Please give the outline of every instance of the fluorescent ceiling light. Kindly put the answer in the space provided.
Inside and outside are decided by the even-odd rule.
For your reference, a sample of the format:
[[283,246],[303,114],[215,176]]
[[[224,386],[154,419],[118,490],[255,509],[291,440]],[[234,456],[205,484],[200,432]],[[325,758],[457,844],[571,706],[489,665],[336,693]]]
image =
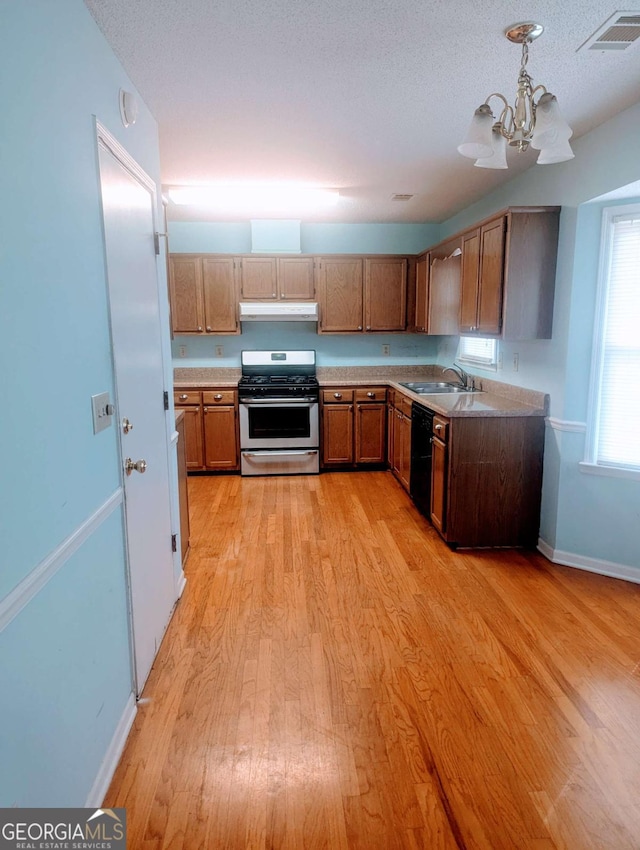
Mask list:
[[291,184],[265,184],[224,184],[204,186],[180,187],[169,189],[169,197],[174,204],[197,206],[219,209],[223,211],[233,211],[238,210],[254,212],[286,212],[302,209],[316,209],[336,204],[340,198],[339,191]]

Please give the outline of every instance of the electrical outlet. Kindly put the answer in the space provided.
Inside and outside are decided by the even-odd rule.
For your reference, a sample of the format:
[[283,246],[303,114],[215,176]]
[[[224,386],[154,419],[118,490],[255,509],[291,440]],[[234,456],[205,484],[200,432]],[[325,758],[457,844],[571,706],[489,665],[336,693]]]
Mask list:
[[388,344],[383,344],[382,347],[382,355],[385,356],[390,356],[390,345]]
[[182,359],[183,358],[187,356],[187,346],[185,345],[180,345],[179,348],[179,355]]
[[514,352],[513,357],[513,372],[517,372],[519,368],[519,354]]
[[215,356],[218,357],[223,357],[224,355],[224,349],[223,345],[216,345],[215,348]]

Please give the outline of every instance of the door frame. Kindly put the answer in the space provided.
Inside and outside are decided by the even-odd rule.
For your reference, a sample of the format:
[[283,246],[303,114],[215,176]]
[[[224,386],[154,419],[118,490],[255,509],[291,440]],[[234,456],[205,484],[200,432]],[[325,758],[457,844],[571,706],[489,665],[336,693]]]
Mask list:
[[[123,168],[149,192],[152,200],[152,226],[156,241],[158,232],[158,196],[156,184],[122,145],[94,115],[96,143],[96,159],[98,183],[98,197],[101,210],[105,280],[110,344],[110,354],[116,409],[119,410],[118,381],[115,359],[115,349],[113,337],[111,293],[109,283],[107,259],[107,246],[104,225],[99,155],[100,147],[104,148]],[[130,557],[128,539],[128,516],[126,492],[124,477],[122,435],[116,420],[119,479],[123,497],[123,536],[129,631],[129,647],[132,687],[137,699],[145,683],[139,683],[135,652],[135,626],[133,612]],[[173,458],[172,443],[168,430],[166,413],[165,417],[164,440],[166,453],[171,533],[175,533],[176,518],[174,504],[177,494],[173,492],[175,478],[171,474]],[[158,260],[162,255],[158,253],[156,257],[156,293],[161,317],[163,313],[161,277],[158,266]],[[168,392],[170,413],[172,394],[166,389],[167,371],[167,355],[165,347],[161,346],[161,357],[164,391]],[[175,579],[175,563],[172,562],[174,573],[173,580],[175,591],[174,607],[180,595]],[[166,300],[168,305],[168,295],[165,291]],[[167,622],[167,628],[171,619],[171,615]]]

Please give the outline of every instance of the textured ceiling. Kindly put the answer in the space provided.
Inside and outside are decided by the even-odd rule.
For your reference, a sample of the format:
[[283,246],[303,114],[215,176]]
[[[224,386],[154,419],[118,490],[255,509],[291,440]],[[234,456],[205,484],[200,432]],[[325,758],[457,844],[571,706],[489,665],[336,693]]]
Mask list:
[[[509,152],[509,171],[480,170],[456,152],[474,110],[490,92],[500,91],[513,102],[521,49],[504,39],[504,28],[516,22],[532,19],[545,25],[545,33],[530,47],[529,73],[555,93],[576,138],[640,99],[640,40],[624,52],[575,51],[616,9],[595,0],[547,0],[520,6],[500,0],[488,4],[474,0],[452,3],[436,0],[232,0],[84,0],[159,124],[162,181],[165,186],[223,182],[288,180],[341,189],[341,200],[330,212],[303,218],[316,221],[405,222],[442,221],[524,169],[562,166],[535,166],[536,152]],[[229,214],[216,215],[170,205],[169,217],[174,220],[229,220]],[[393,193],[414,194],[409,202],[391,201]]]

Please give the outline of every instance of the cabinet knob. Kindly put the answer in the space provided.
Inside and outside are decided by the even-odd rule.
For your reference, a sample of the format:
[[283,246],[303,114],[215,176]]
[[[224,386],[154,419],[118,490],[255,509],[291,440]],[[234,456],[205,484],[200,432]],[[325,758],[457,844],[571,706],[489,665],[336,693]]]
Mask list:
[[276,296],[276,292],[273,292],[272,295],[273,298],[277,297]]
[[206,326],[206,331],[208,332],[212,332],[212,327],[210,326]]
[[203,409],[203,413],[206,414],[208,413],[208,408],[206,407],[204,408]]
[[280,297],[282,298],[280,299],[284,299],[285,298],[285,294],[283,292]]
[[343,398],[342,393],[336,393],[338,392],[334,393],[334,398],[339,399]]
[[371,329],[371,326],[367,326],[366,329],[368,331],[372,330]]
[[197,332],[201,332],[202,330],[202,326],[198,326],[197,330],[199,331]]
[[179,400],[184,401],[188,399],[188,394],[181,394],[180,393]]
[[363,325],[362,327],[361,325],[357,327],[358,332],[363,330]]
[[376,395],[375,392],[367,392],[367,397],[370,398],[375,398]]
[[214,399],[217,401],[218,401],[222,400],[223,396],[222,394],[218,393],[214,395]]
[[434,430],[439,431],[441,431],[443,427],[441,424],[437,424],[434,426]]

